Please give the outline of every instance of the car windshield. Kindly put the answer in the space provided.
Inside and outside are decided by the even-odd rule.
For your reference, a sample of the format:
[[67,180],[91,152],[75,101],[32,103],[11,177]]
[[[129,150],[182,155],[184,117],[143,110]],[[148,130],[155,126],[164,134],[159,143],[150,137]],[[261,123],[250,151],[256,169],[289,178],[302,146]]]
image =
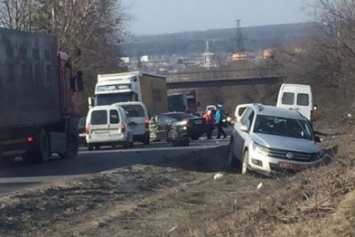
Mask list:
[[142,106],[138,104],[133,104],[135,105],[124,105],[121,107],[125,110],[127,117],[145,117],[145,115],[144,110]]
[[122,93],[104,94],[100,94],[96,95],[95,100],[95,104],[99,106],[102,105],[110,105],[115,103],[132,101],[136,101],[135,94],[132,92],[128,92],[126,93]]
[[313,140],[313,134],[308,122],[305,120],[301,120],[274,116],[258,115],[256,119],[253,131],[255,133],[260,133],[272,135],[288,137],[304,139]]
[[190,114],[180,113],[173,113],[171,114],[165,114],[169,117],[173,119],[178,121],[186,119],[190,119],[195,118],[195,116]]

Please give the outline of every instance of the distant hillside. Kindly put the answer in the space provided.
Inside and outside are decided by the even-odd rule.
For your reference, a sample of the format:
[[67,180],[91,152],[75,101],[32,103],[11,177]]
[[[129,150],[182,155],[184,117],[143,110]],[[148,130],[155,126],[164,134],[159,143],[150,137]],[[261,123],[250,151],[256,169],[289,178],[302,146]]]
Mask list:
[[[235,41],[236,31],[235,27],[230,29],[216,29],[204,31],[184,32],[171,34],[153,35],[139,36],[133,41],[128,39],[124,45],[125,53],[131,57],[135,57],[143,55],[169,55],[174,54],[183,55],[195,53],[199,54],[205,51],[205,43],[208,39],[211,51],[216,53],[221,52],[232,52],[235,48]],[[242,32],[244,37],[244,44],[246,49],[256,51],[264,48],[276,46],[281,43],[287,42],[293,39],[297,39],[305,37],[309,28],[312,28],[312,25],[308,23],[296,23],[294,24],[290,24],[272,25],[249,27],[242,28]]]

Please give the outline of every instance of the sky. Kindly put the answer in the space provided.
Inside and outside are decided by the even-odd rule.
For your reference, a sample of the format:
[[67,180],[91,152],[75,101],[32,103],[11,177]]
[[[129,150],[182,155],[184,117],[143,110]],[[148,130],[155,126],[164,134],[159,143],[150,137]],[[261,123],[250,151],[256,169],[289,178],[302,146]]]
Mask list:
[[131,18],[126,26],[127,30],[136,35],[175,33],[180,32],[189,31],[232,28],[236,27],[236,19],[241,19],[241,23],[242,27],[286,23],[295,23],[309,21],[308,13],[303,9],[305,5],[305,0],[120,0],[126,12]]

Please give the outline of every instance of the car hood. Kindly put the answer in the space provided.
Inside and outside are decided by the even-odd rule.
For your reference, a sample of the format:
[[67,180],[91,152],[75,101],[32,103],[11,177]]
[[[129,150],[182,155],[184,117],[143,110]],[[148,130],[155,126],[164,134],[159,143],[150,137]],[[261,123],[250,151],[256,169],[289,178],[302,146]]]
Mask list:
[[267,134],[253,133],[251,136],[252,140],[257,143],[263,146],[270,148],[285,150],[296,151],[301,152],[305,152],[309,153],[318,152],[320,149],[315,142],[316,141],[303,139],[271,135]]

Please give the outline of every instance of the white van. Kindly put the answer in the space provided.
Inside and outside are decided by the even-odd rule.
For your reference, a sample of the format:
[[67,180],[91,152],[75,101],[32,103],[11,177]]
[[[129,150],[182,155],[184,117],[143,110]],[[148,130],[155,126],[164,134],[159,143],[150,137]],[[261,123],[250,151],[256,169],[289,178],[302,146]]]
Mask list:
[[144,143],[144,145],[149,145],[150,141],[149,124],[149,116],[145,105],[141,102],[122,102],[113,104],[122,107],[125,111],[126,114],[128,118],[128,123],[132,130],[133,134],[133,141],[138,141]]
[[313,103],[313,98],[311,89],[310,85],[296,84],[282,84],[279,91],[277,102],[277,107],[292,109],[298,110],[301,114],[311,121],[312,117]]
[[114,147],[118,144],[122,144],[126,148],[133,147],[133,134],[128,124],[128,119],[125,114],[125,111],[120,106],[97,106],[90,109],[87,116],[86,121],[86,138],[87,146],[90,151],[94,148],[97,150],[102,146],[110,145]]

